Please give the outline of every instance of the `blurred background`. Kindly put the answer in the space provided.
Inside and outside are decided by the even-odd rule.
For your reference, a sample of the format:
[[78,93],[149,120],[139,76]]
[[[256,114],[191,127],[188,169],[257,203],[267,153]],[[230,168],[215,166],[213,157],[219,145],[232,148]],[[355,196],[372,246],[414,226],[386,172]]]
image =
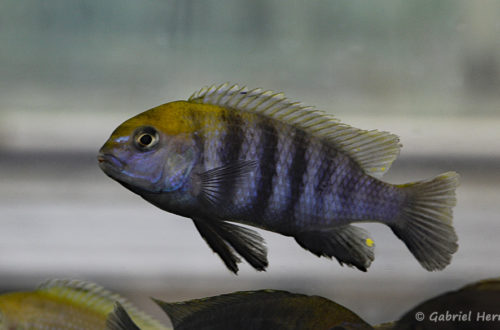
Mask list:
[[[372,324],[395,319],[422,300],[477,280],[500,276],[500,57],[500,2],[492,0],[479,1],[286,1],[272,0],[150,1],[2,0],[0,8],[0,291],[32,289],[46,278],[76,278],[94,281],[127,297],[146,310],[167,320],[147,297],[169,300],[184,300],[240,290],[279,289],[308,294],[318,294],[347,306]],[[238,277],[231,274],[198,234],[191,221],[160,211],[105,176],[97,166],[96,153],[115,127],[129,117],[163,103],[186,98],[201,87],[227,81],[285,92],[289,98],[325,110],[358,128],[387,130],[400,136],[403,146],[400,157],[386,176],[387,182],[400,183],[427,178],[449,170],[457,170],[463,177],[453,218],[461,246],[444,272],[427,273],[385,225],[365,224],[377,244],[375,261],[367,273],[341,266],[335,261],[317,257],[299,247],[293,239],[260,230],[268,245],[270,265],[266,273],[259,273],[242,263]]]

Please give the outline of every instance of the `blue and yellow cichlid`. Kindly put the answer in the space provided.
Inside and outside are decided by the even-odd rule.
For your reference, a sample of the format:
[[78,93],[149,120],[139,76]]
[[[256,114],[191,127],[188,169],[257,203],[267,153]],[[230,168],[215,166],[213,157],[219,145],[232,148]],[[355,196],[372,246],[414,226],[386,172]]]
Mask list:
[[[115,304],[119,304],[141,329],[160,330],[168,328],[144,313],[139,311],[123,298],[104,289],[96,284],[73,280],[51,280],[39,286],[37,290],[26,292],[13,292],[0,295],[0,329],[87,329],[91,330],[102,329],[120,329],[112,321]],[[128,328],[122,325],[123,330]]]
[[444,269],[457,249],[457,237],[452,226],[452,208],[456,204],[455,191],[458,184],[458,173],[448,172],[429,180],[399,185],[388,184],[379,179],[398,155],[400,146],[398,136],[385,132],[360,130],[344,124],[320,111],[289,101],[280,93],[258,89],[249,90],[235,85],[225,84],[202,89],[191,96],[188,101],[171,102],[146,111],[126,121],[116,129],[101,149],[98,158],[101,169],[109,176],[161,209],[192,219],[200,234],[231,271],[237,273],[238,253],[257,270],[264,270],[268,265],[264,241],[255,231],[233,224],[237,222],[293,237],[304,248],[319,256],[334,257],[341,263],[366,271],[373,259],[374,243],[366,231],[350,224],[354,222],[376,221],[388,225],[405,244],[424,268],[430,271]]

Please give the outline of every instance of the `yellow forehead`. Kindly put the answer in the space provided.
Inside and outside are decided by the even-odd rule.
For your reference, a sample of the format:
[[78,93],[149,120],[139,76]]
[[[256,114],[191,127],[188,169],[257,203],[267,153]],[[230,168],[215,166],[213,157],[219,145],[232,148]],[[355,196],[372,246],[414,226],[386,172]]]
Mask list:
[[118,127],[113,134],[114,137],[125,136],[129,135],[137,128],[143,126],[151,126],[168,135],[176,135],[184,133],[191,133],[196,131],[203,127],[207,127],[207,122],[214,123],[213,119],[221,116],[231,110],[218,106],[192,103],[184,101],[175,101],[151,109],[131,118]]

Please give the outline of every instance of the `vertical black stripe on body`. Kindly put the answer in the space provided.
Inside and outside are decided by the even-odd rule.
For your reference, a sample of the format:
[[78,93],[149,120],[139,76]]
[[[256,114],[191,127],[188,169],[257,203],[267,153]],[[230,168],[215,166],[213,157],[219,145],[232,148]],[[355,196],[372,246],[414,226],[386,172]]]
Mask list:
[[336,193],[338,198],[340,202],[340,207],[341,211],[339,215],[342,217],[352,218],[350,217],[354,216],[353,211],[355,204],[355,191],[357,180],[361,172],[358,165],[351,160],[348,157],[346,162],[343,162],[339,165],[344,167],[342,173],[342,177],[339,177],[337,183],[336,187],[337,191]]
[[[276,166],[279,155],[278,154],[278,131],[269,119],[262,117],[256,127],[261,133],[259,149],[259,158],[260,176],[257,185],[256,197],[253,203],[253,213],[257,216],[262,217],[269,206],[269,202],[273,192],[273,178],[276,174]],[[260,221],[262,219],[255,219],[256,221]]]
[[318,167],[313,187],[314,191],[314,196],[316,201],[316,208],[314,211],[316,216],[321,217],[325,217],[325,213],[326,207],[325,208],[326,195],[331,193],[331,178],[335,170],[336,162],[335,164],[334,160],[337,154],[333,148],[326,146],[324,142],[321,143],[320,154],[319,167]]
[[[243,127],[244,123],[240,115],[234,111],[222,112],[221,120],[224,126],[225,132],[218,150],[220,160],[223,166],[230,165],[242,160],[240,158],[240,152],[245,138],[244,133],[245,133]],[[221,189],[228,198],[227,201],[233,201],[232,197],[238,183],[237,180],[226,180],[219,189]]]
[[239,154],[244,140],[243,121],[239,114],[233,111],[227,113],[223,113],[221,119],[224,125],[226,131],[222,141],[222,144],[219,151],[220,155],[221,162],[224,164],[230,164],[235,162],[239,160]]
[[337,155],[336,151],[332,148],[327,147],[323,144],[321,148],[321,164],[318,170],[316,183],[314,187],[316,193],[321,196],[328,192],[331,184],[331,177],[335,171],[337,164],[334,160]]
[[204,149],[206,137],[204,133],[201,132],[201,124],[200,117],[199,113],[190,108],[186,114],[188,122],[191,122],[193,127],[195,128],[193,134],[192,132],[192,137],[198,150],[198,160],[202,165],[204,162]]
[[306,151],[309,144],[309,140],[307,135],[302,129],[296,129],[294,135],[292,144],[293,150],[293,157],[289,172],[289,179],[291,189],[290,196],[288,200],[288,204],[285,209],[287,213],[294,215],[297,208],[300,207],[299,202],[301,196],[304,190],[305,183],[305,179],[304,177],[307,171]]

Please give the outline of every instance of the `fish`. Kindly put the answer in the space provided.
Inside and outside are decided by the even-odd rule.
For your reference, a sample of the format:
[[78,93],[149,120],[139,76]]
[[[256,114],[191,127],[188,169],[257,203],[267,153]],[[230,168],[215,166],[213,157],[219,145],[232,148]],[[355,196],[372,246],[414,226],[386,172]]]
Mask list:
[[168,328],[148,315],[137,309],[125,299],[93,283],[76,280],[64,280],[54,279],[42,283],[35,291],[15,292],[7,293],[0,295],[0,329],[93,329],[109,329],[107,321],[114,309],[115,304],[119,303],[142,330],[149,329],[163,330]]
[[459,173],[450,171],[430,179],[403,184],[390,184],[380,179],[398,155],[401,147],[398,136],[387,132],[354,128],[323,111],[288,100],[283,94],[259,88],[251,89],[234,84],[226,83],[202,88],[185,101],[173,101],[140,113],[119,125],[100,149],[97,160],[105,174],[160,209],[192,220],[199,233],[230,271],[237,274],[240,256],[258,271],[264,271],[268,265],[266,245],[261,235],[247,226],[254,227],[292,237],[303,248],[320,257],[334,258],[340,263],[366,272],[374,258],[375,241],[366,230],[351,223],[378,222],[389,226],[397,237],[401,239],[423,268],[429,271],[443,270],[458,248],[458,239],[452,224],[453,208],[456,204],[455,191],[459,183]]
[[137,325],[132,319],[123,306],[117,301],[114,306],[113,312],[109,314],[106,320],[106,330],[141,330]]
[[282,330],[303,329],[373,329],[370,325],[353,312],[345,307],[323,297],[297,294],[279,290],[260,290],[258,291],[243,291],[200,299],[195,299],[182,302],[169,303],[157,299],[153,299],[169,317],[175,330],[200,329],[213,330],[236,329],[278,329]]
[[[492,278],[469,284],[457,290],[444,293],[418,304],[396,321],[379,324],[372,326],[355,313],[344,306],[321,296],[311,296],[279,290],[242,291],[199,299],[177,302],[168,302],[153,298],[151,299],[167,314],[176,330],[200,329],[215,329],[219,330],[230,329],[361,329],[392,329],[396,330],[411,329],[435,329],[438,325],[439,329],[488,329],[497,328],[500,324],[500,314],[497,307],[500,296],[500,278]],[[135,330],[140,329],[130,317],[121,304],[117,301],[114,311],[108,317],[108,330]]]
[[403,315],[395,324],[393,329],[439,329],[496,329],[500,328],[500,313],[498,307],[500,300],[500,278],[492,278],[479,281],[465,286],[457,290],[444,293],[421,303]]

